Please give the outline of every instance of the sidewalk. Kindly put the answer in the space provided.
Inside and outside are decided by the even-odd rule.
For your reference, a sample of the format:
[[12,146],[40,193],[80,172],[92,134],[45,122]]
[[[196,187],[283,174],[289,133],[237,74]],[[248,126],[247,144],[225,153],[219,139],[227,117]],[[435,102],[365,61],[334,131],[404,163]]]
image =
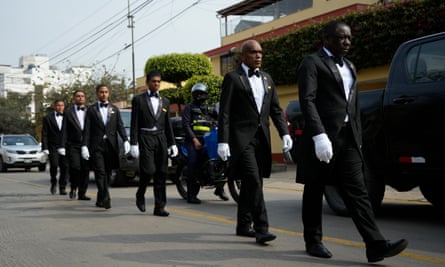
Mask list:
[[[268,179],[264,179],[265,186],[277,187],[286,189],[299,191],[303,191],[304,185],[295,182],[296,174],[296,165],[292,164],[288,164],[276,163],[278,164],[273,164],[272,169],[271,177]],[[399,192],[389,186],[386,186],[384,199],[388,201],[409,201],[418,202],[426,204],[430,204],[423,196],[418,187],[415,188],[407,192]]]

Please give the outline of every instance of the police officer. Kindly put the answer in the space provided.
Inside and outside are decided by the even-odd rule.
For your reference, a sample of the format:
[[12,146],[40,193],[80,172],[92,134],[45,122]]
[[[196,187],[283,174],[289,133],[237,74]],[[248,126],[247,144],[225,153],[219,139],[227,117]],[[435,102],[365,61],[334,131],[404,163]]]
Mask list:
[[[188,155],[187,169],[188,167],[187,180],[187,203],[198,204],[202,203],[197,197],[200,187],[199,181],[197,179],[197,169],[199,168],[199,164],[205,160],[206,154],[202,151],[204,144],[204,135],[210,131],[212,124],[208,105],[205,103],[208,97],[208,89],[206,85],[202,83],[196,83],[191,90],[193,100],[183,109],[182,118],[183,126],[185,133],[185,145]],[[214,194],[220,197],[223,200],[227,202],[228,198],[223,189],[224,183],[217,183]]]

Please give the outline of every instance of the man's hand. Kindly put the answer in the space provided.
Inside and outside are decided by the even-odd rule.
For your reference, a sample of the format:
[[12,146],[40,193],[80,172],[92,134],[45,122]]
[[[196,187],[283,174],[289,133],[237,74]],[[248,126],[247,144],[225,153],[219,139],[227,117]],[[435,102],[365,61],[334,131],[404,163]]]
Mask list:
[[130,143],[127,141],[125,141],[124,144],[124,153],[125,155],[129,153],[130,151]]
[[81,155],[84,160],[89,160],[90,156],[87,146],[82,146],[81,149]]
[[139,157],[139,149],[138,145],[131,145],[130,150],[130,154],[132,157],[137,158]]
[[289,134],[287,134],[282,136],[283,144],[283,152],[287,152],[291,150],[293,143],[293,142]]
[[49,151],[50,150],[46,149],[41,152],[47,155],[49,155]]
[[176,145],[173,145],[169,147],[168,150],[168,155],[173,158],[174,157],[178,156],[178,149]]
[[65,148],[58,148],[57,151],[59,155],[64,156],[66,155],[66,151]]
[[218,143],[218,147],[217,152],[219,156],[223,161],[227,161],[230,156],[231,156],[230,153],[229,145],[226,143]]
[[332,145],[328,137],[325,133],[323,133],[312,137],[313,140],[315,145],[315,152],[318,159],[322,162],[324,162],[329,163],[333,156],[333,150]]

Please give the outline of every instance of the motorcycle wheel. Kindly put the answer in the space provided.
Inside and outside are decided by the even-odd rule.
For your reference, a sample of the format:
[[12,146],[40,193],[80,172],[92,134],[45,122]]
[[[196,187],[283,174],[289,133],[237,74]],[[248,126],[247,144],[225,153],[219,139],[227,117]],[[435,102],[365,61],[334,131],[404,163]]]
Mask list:
[[230,194],[235,202],[238,203],[239,199],[239,192],[241,188],[241,179],[237,178],[228,178],[228,182],[227,182]]
[[185,200],[187,200],[187,183],[186,178],[184,174],[186,170],[186,164],[182,162],[178,162],[175,169],[173,174],[171,177],[172,182],[174,183],[180,196]]

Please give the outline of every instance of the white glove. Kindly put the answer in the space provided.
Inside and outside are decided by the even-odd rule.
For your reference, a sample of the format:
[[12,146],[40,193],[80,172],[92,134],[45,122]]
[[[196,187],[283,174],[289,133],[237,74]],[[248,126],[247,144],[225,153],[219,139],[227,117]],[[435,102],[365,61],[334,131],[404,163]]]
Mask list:
[[169,147],[168,150],[168,155],[173,158],[174,156],[175,158],[178,154],[178,149],[176,145],[173,145]]
[[81,149],[81,155],[83,159],[88,160],[89,160],[90,156],[87,146],[82,146]]
[[286,134],[282,136],[283,146],[283,152],[287,152],[291,150],[293,143],[293,142],[289,134]]
[[328,137],[325,133],[323,133],[312,137],[313,140],[315,144],[315,152],[318,159],[322,162],[324,162],[329,163],[333,156],[333,152],[332,145]]
[[130,154],[132,157],[137,158],[139,157],[139,149],[138,145],[131,145],[130,150]]
[[125,141],[124,144],[124,154],[128,154],[130,151],[130,143],[127,141]]
[[58,148],[57,151],[59,155],[64,156],[66,155],[66,151],[65,148]]
[[230,151],[228,143],[218,143],[218,147],[217,152],[219,156],[223,161],[227,161],[230,156]]
[[44,154],[49,155],[49,151],[50,150],[46,149],[42,151]]

